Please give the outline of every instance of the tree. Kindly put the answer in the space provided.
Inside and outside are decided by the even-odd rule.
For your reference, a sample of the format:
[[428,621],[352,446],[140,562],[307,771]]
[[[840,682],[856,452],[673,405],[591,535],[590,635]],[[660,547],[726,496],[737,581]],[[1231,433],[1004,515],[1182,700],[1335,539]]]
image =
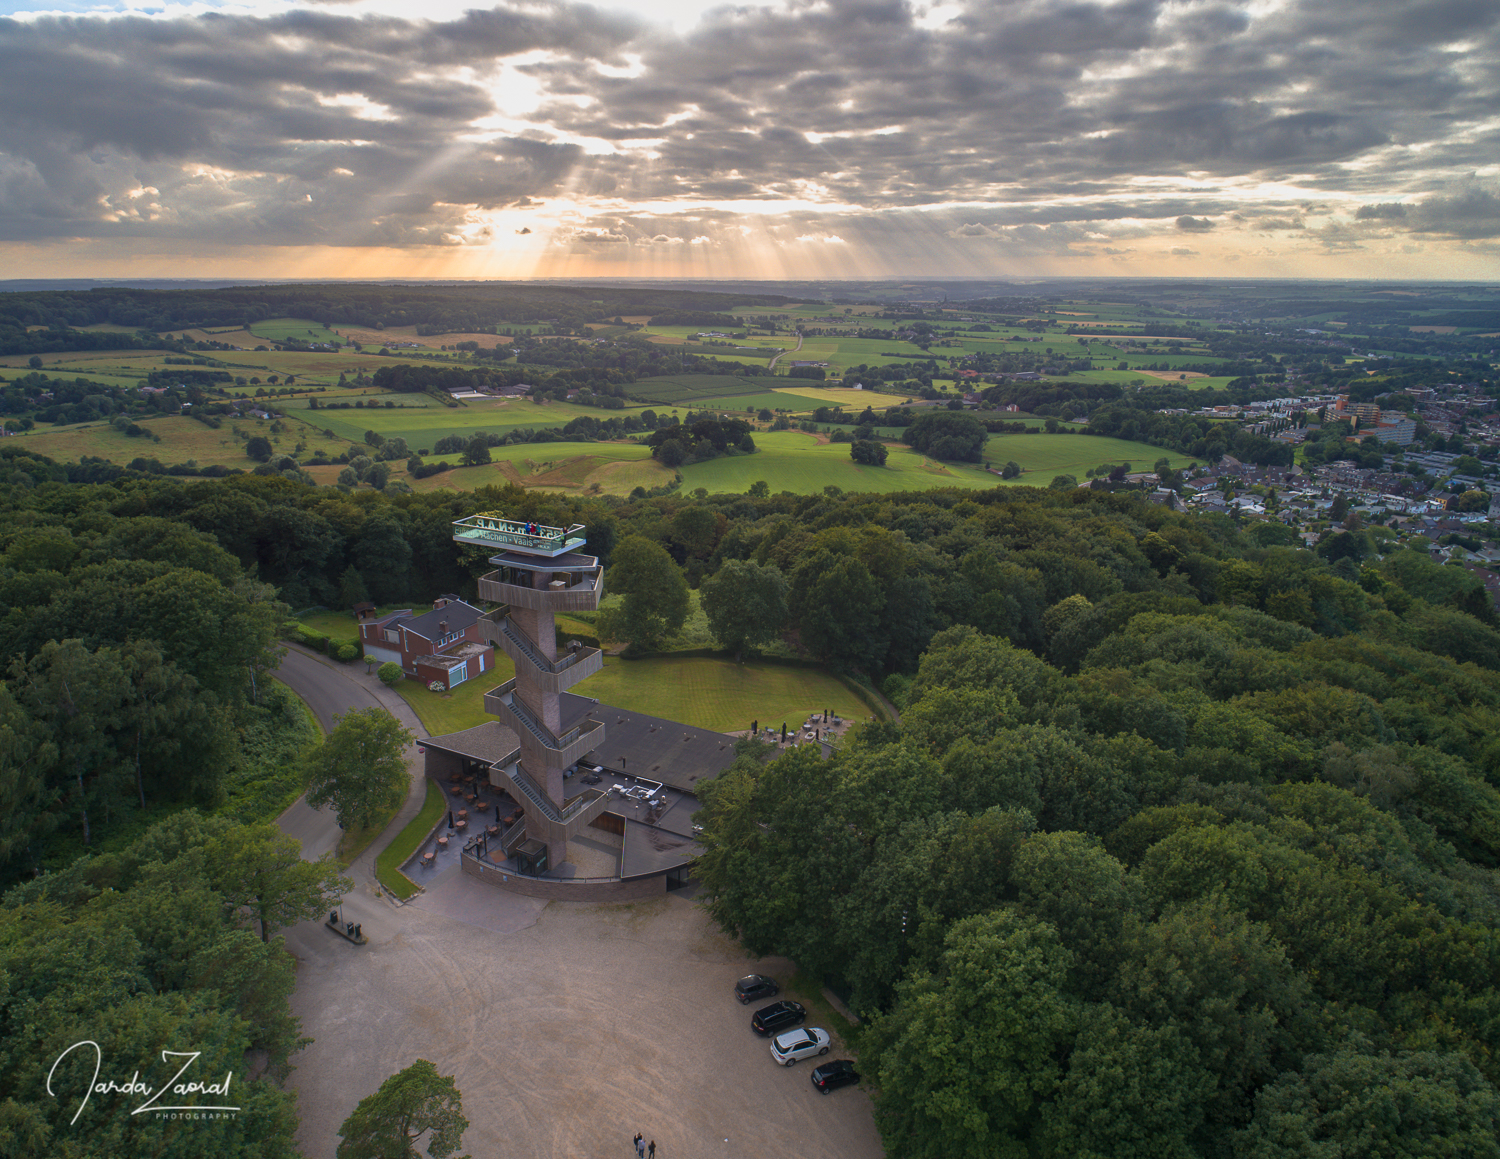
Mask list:
[[341,605],[346,608],[352,608],[357,604],[368,602],[369,594],[363,578],[357,566],[350,564],[340,576],[339,599]]
[[608,634],[648,649],[680,630],[686,618],[689,603],[688,584],[672,558],[660,545],[641,536],[626,536],[613,551],[608,583],[611,590],[624,596],[623,604],[609,611],[604,627]]
[[1024,1159],[1039,1110],[1053,1094],[1061,1077],[1060,1049],[1077,1031],[1077,1006],[1060,991],[1071,957],[1052,925],[1003,909],[956,922],[949,930],[935,972],[916,971],[898,990],[900,1001],[890,1015],[874,1020],[865,1038],[864,1057],[881,1091],[876,1120],[890,1152],[916,1158]]
[[767,482],[763,480],[756,480],[750,487],[747,492],[750,497],[759,498],[766,498],[769,494],[769,486]]
[[1002,469],[1001,474],[1002,478],[1009,479],[1016,477],[1021,473],[1021,466],[1014,461],[1007,461]]
[[884,466],[888,458],[889,450],[884,444],[873,440],[856,440],[851,446],[851,459],[856,463],[872,466]]
[[381,665],[377,673],[382,682],[392,687],[404,678],[405,673],[399,664],[393,661],[387,661]]
[[712,634],[723,646],[735,652],[736,664],[741,662],[745,648],[772,640],[780,633],[788,614],[786,579],[774,564],[757,564],[750,561],[730,560],[700,585],[700,600]]
[[454,1084],[454,1076],[440,1076],[432,1063],[422,1058],[385,1080],[376,1092],[362,1100],[341,1127],[336,1159],[404,1159],[418,1155],[418,1140],[429,1133],[423,1153],[437,1159],[450,1159],[458,1150],[469,1122],[462,1114],[461,1095]]
[[404,750],[414,736],[383,709],[366,707],[335,718],[335,729],[303,760],[308,786],[308,803],[316,809],[332,802],[341,825],[347,828],[366,828],[398,806],[405,796],[407,772]]
[[258,435],[250,438],[246,444],[246,452],[247,456],[260,462],[268,462],[274,453],[273,444],[264,436]]
[[988,433],[983,423],[973,415],[943,411],[924,414],[907,427],[902,437],[907,444],[936,458],[979,462]]
[[1403,1159],[1440,1155],[1500,1158],[1495,1132],[1500,1121],[1500,1095],[1464,1055],[1424,1051],[1376,1055],[1357,1033],[1351,1046],[1329,1054],[1309,1055],[1299,1071],[1286,1073],[1258,1093],[1252,1125],[1239,1133],[1235,1153],[1249,1159],[1289,1156],[1377,1155]]
[[1066,474],[1062,474],[1054,477],[1050,484],[1048,485],[1048,489],[1055,490],[1071,490],[1077,487],[1077,482],[1076,477]]
[[41,370],[44,364],[42,358],[37,355],[32,355],[28,360],[28,367],[33,370]]
[[204,847],[210,881],[230,910],[248,909],[259,925],[262,942],[268,942],[273,931],[322,915],[354,886],[352,879],[341,875],[338,863],[330,852],[315,862],[302,859],[300,842],[280,831],[275,825],[265,823],[233,827]]
[[467,466],[487,464],[491,462],[491,455],[489,446],[486,436],[477,435],[466,444],[461,457],[462,463]]

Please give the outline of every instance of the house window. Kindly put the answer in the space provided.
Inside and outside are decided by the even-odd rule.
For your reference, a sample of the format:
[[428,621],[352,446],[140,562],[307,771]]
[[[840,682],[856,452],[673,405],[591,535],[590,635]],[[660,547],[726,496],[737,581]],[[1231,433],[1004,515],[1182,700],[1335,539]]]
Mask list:
[[399,631],[388,629],[384,631],[384,639],[390,643],[399,643]]

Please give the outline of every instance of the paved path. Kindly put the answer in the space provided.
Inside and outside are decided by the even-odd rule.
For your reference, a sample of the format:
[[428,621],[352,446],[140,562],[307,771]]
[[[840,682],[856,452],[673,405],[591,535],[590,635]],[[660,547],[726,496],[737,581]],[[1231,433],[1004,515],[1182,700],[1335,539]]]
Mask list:
[[[789,352],[783,349],[771,359],[767,367],[768,372],[772,371],[781,357]],[[803,342],[803,335],[799,332],[797,338],[797,346],[789,353],[795,353],[801,350]]]
[[[299,645],[290,645],[276,676],[308,704],[326,733],[333,727],[334,718],[356,708],[380,707],[388,710],[419,739],[406,749],[409,782],[406,800],[389,825],[348,868],[356,886],[342,901],[344,920],[362,923],[366,935],[393,928],[394,907],[376,885],[374,860],[420,811],[425,799],[425,777],[418,742],[429,735],[406,701],[358,664],[339,664]],[[303,858],[314,859],[336,848],[341,833],[332,808],[311,809],[303,796],[277,819],[282,830],[302,842]],[[301,960],[321,958],[328,951],[330,942],[341,942],[319,922],[304,922],[285,931],[289,949]]]

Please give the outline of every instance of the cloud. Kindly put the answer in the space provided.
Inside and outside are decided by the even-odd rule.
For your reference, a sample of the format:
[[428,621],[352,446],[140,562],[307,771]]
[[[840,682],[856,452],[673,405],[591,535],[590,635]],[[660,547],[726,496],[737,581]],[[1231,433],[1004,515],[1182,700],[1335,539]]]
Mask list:
[[[809,261],[874,250],[889,262],[929,256],[928,240],[969,261],[1121,255],[1130,240],[1210,233],[1231,246],[1254,234],[1294,232],[1341,250],[1383,228],[1424,235],[1436,255],[1452,242],[1500,237],[1494,187],[1464,177],[1494,163],[1500,76],[1473,63],[1500,58],[1500,21],[1492,5],[1391,0],[1374,11],[1345,0],[1294,0],[1250,8],[1205,0],[1072,0],[1067,4],[954,0],[934,22],[897,0],[722,6],[681,34],[626,14],[567,0],[511,0],[449,18],[414,19],[375,11],[384,0],[266,13],[49,16],[0,22],[0,240],[80,239],[399,247],[494,245],[490,216],[523,204],[559,246],[594,250],[627,244],[643,263],[653,247],[722,246],[743,222],[760,241],[840,238]],[[1351,221],[1356,230],[1318,234],[1305,221]],[[1267,242],[1295,253],[1294,237]]]
[[1183,246],[1172,246],[1167,252],[1174,257],[1186,257],[1197,256],[1199,251]]
[[1500,198],[1493,189],[1472,182],[1451,196],[1437,196],[1426,199],[1415,206],[1408,219],[1412,232],[1438,234],[1454,239],[1475,240],[1500,237]]
[[528,226],[514,231],[517,235],[528,235],[532,233],[532,231]]

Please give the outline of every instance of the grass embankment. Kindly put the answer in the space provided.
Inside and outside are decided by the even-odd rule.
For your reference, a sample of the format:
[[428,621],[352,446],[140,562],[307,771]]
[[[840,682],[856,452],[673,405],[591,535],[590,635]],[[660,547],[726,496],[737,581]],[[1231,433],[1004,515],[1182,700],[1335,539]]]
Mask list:
[[404,901],[418,892],[420,887],[399,869],[416,852],[445,810],[445,800],[441,789],[427,778],[425,803],[419,813],[376,858],[376,874],[378,882]]

